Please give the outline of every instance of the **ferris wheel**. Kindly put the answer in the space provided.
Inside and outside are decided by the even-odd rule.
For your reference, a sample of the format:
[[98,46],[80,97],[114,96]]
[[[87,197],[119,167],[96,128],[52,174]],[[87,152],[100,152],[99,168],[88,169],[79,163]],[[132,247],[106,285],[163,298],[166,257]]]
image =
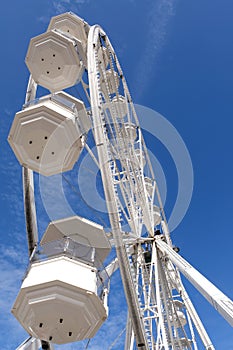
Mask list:
[[[23,169],[24,200],[29,254],[29,267],[13,307],[12,312],[30,336],[17,350],[53,349],[53,344],[64,344],[93,338],[108,316],[108,293],[112,274],[119,268],[128,310],[124,350],[140,349],[145,350],[198,350],[197,335],[206,350],[213,350],[214,347],[181,281],[180,272],[188,279],[229,323],[233,325],[233,302],[180,256],[172,243],[158,187],[135,109],[119,61],[106,33],[99,25],[90,26],[74,13],[66,13],[52,18],[46,32],[31,39],[26,58],[26,63],[31,73],[23,109],[16,114],[9,135],[9,142]],[[99,166],[111,230],[107,233],[105,227],[77,215],[50,222],[42,238],[38,243],[37,223],[35,206],[33,172],[49,176],[72,170],[84,148]],[[85,94],[85,101],[63,91],[78,84]],[[36,94],[38,85],[48,89],[51,93],[38,98]],[[92,132],[97,155],[92,152],[87,138]],[[117,253],[109,264],[104,264],[112,249]]]

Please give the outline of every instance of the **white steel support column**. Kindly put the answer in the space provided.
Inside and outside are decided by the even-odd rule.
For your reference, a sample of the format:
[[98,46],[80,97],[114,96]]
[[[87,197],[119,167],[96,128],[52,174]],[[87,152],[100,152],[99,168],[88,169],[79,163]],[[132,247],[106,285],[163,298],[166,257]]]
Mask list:
[[128,312],[127,319],[126,330],[125,343],[124,350],[133,350],[134,340],[135,339],[133,330],[132,323],[129,313]]
[[[34,250],[38,243],[38,233],[37,222],[35,201],[34,188],[34,182],[33,171],[25,167],[22,167],[23,188],[24,200],[24,205],[25,219],[27,232],[28,250],[29,258]],[[25,104],[35,99],[36,95],[37,85],[33,79],[31,75],[30,75],[27,88],[25,100]],[[32,344],[32,349],[36,348],[38,342],[35,340]],[[48,350],[52,350],[51,345],[47,342],[45,342]]]
[[[162,345],[163,346],[165,350],[169,350],[168,337],[167,332],[165,328],[164,319],[162,309],[162,301],[160,295],[161,292],[160,289],[159,268],[159,261],[158,257],[157,250],[154,244],[153,245],[152,264],[156,265],[155,266],[155,280],[156,292],[157,310],[158,314],[157,331],[157,335],[156,350],[160,350]],[[162,337],[160,337],[160,332],[161,330]]]
[[167,255],[169,258],[175,265],[179,270],[209,302],[233,327],[233,302],[223,293],[216,287],[212,283],[193,267],[183,258],[172,249],[163,241],[157,238],[156,243],[161,252]]
[[188,294],[185,289],[181,281],[182,280],[179,280],[179,284],[181,289],[182,298],[186,307],[187,311],[191,318],[193,323],[196,328],[199,335],[204,345],[206,350],[213,350],[215,349],[202,323],[202,322],[195,309]]
[[[22,168],[23,187],[24,199],[24,205],[25,217],[27,233],[28,244],[28,248],[29,258],[38,242],[38,234],[36,214],[35,204],[34,191],[34,187],[33,170],[23,167]],[[25,100],[25,104],[35,99],[37,85],[32,78],[32,76],[30,76],[27,89]]]

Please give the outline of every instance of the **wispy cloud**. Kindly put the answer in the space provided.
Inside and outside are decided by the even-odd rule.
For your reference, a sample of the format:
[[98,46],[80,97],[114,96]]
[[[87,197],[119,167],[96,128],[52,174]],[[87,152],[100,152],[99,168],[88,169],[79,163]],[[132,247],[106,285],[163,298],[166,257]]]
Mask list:
[[81,5],[89,3],[89,0],[53,0],[52,2],[53,10],[55,10],[57,14],[58,13],[62,13],[68,11],[76,12],[77,14],[77,11]]
[[154,70],[163,46],[164,46],[169,28],[169,23],[171,18],[175,13],[175,7],[177,0],[160,0],[151,2],[153,8],[149,8],[146,23],[148,23],[148,30],[147,34],[145,38],[145,46],[142,50],[141,59],[139,57],[139,62],[136,68],[137,72],[135,82],[135,87],[140,85],[140,89],[135,89],[138,95],[142,94],[147,84],[151,77],[152,70]]
[[[7,261],[6,256],[11,257],[14,261],[16,255],[19,251],[15,251],[11,246],[10,250],[6,251],[4,257],[4,251],[5,250],[1,249],[1,256],[0,263],[1,267],[0,282],[1,287],[0,292],[0,310],[1,314],[0,323],[0,335],[1,343],[5,350],[11,350],[20,344],[20,343],[27,335],[26,333],[13,316],[10,311],[20,287],[22,278],[24,273],[24,268],[16,266],[13,262]],[[9,331],[10,337],[8,338],[6,334],[6,324]]]
[[10,245],[5,245],[1,244],[0,247],[0,254],[2,259],[4,259],[4,261],[8,261],[8,263],[15,265],[17,265],[17,267],[22,266],[26,266],[28,259],[26,245],[25,245],[21,243],[14,242],[14,246]]
[[50,6],[47,10],[47,14],[39,17],[36,19],[40,22],[48,24],[52,16],[71,11],[77,14],[81,6],[85,4],[88,4],[90,0],[55,0],[51,1]]

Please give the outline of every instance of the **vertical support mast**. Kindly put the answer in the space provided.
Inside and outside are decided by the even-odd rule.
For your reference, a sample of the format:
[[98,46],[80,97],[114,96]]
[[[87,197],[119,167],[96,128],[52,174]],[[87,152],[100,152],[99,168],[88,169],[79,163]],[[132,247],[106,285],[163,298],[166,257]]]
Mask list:
[[[24,204],[25,218],[27,234],[28,248],[29,259],[31,255],[38,242],[38,233],[37,222],[35,201],[34,190],[34,183],[33,172],[30,168],[22,167],[23,188]],[[25,104],[35,99],[37,86],[31,75],[28,82],[25,100]],[[42,340],[42,348],[49,350],[53,348],[48,342]],[[36,349],[38,345],[39,340],[32,338],[33,342],[32,346]]]
[[[27,232],[28,248],[29,258],[38,242],[38,234],[35,203],[34,192],[34,185],[33,172],[30,168],[22,167],[23,188],[24,202],[25,219]],[[27,89],[25,100],[25,104],[35,99],[37,86],[32,77],[30,76]]]

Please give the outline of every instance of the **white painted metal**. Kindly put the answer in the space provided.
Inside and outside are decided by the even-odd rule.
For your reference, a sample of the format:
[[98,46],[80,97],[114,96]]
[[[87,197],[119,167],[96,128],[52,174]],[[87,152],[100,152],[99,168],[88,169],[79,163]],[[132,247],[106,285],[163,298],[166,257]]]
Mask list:
[[[40,340],[33,337],[31,337],[29,338],[22,343],[16,350],[38,350],[38,347],[39,349],[41,344]],[[50,349],[52,350],[52,348]]]
[[[118,87],[119,85],[119,77],[116,71],[113,71],[110,69],[106,71],[106,77],[102,76],[102,79],[100,79],[100,86],[103,94],[105,95],[109,93],[112,94],[115,92],[115,83]],[[105,79],[107,79],[107,86],[105,80]]]
[[[153,179],[153,173],[151,169],[147,176],[144,173],[144,159],[149,163],[146,150],[133,106],[125,102],[131,100],[117,59],[112,66],[117,66],[123,85],[123,89],[125,96],[119,95],[119,79],[117,78],[115,84],[113,77],[117,74],[114,70],[111,81],[109,75],[105,75],[106,65],[104,61],[104,52],[101,59],[100,49],[101,45],[98,41],[102,35],[107,49],[115,59],[115,54],[105,34],[97,26],[90,29],[89,37],[88,56],[91,100],[93,116],[94,132],[99,158],[100,167],[112,228],[112,233],[117,250],[118,260],[134,332],[138,347],[153,349],[161,349],[172,346],[180,349],[191,348],[191,344],[182,326],[183,320],[179,320],[176,307],[171,301],[168,306],[168,301],[173,297],[165,273],[161,267],[159,271],[157,295],[153,283],[156,273],[155,269],[145,265],[142,246],[137,242],[138,247],[132,256],[132,243],[127,243],[121,231],[121,221],[125,218],[134,236],[139,238],[144,224],[152,238],[155,225],[160,223],[163,213],[158,213],[158,209],[154,205],[155,181],[147,179]],[[165,312],[159,317],[157,312],[158,304],[162,300],[161,309],[165,307]],[[142,287],[143,293],[142,297],[134,294],[134,290],[138,292]],[[126,107],[119,111],[119,102]],[[175,336],[174,329],[182,335]],[[127,336],[127,347],[131,338]],[[123,247],[126,242],[127,248],[125,252]],[[124,203],[119,200],[120,193]],[[148,185],[149,181],[151,185],[148,193]],[[121,98],[117,104],[118,95]],[[155,265],[159,266],[159,259]],[[100,83],[98,77],[102,77]],[[166,231],[166,237],[170,232]],[[164,323],[161,317],[165,317]],[[142,316],[143,322],[139,321]]]
[[78,216],[74,216],[54,221],[49,224],[41,240],[40,244],[42,246],[50,242],[60,240],[65,237],[69,237],[75,242],[82,244],[86,246],[95,248],[95,253],[98,259],[99,263],[103,263],[106,258],[111,250],[111,246],[102,226],[94,222]]
[[[36,247],[38,242],[38,236],[37,221],[35,205],[34,190],[34,185],[33,170],[23,167],[22,168],[23,189],[24,199],[24,203],[25,219],[27,234],[29,260],[32,253]],[[37,85],[30,74],[25,99],[25,104],[26,104],[35,99],[37,87]],[[34,340],[32,337],[31,346],[35,348],[38,343],[38,340]],[[44,341],[44,346],[45,344],[48,350],[53,350],[52,345]],[[33,348],[29,350],[34,350]]]
[[110,166],[111,162],[111,158],[107,142],[108,142],[105,129],[106,125],[110,127],[112,123],[107,123],[103,119],[102,101],[98,89],[100,85],[99,78],[98,56],[99,40],[99,35],[106,36],[98,26],[94,26],[90,28],[88,40],[88,65],[91,101],[93,117],[94,133],[99,159],[100,168],[105,194],[111,225],[113,236],[115,240],[117,255],[128,305],[130,314],[133,324],[134,331],[136,336],[138,346],[144,349],[149,349],[143,326],[139,303],[130,271],[128,258],[124,246],[121,234],[121,227],[119,219],[119,215],[117,199],[115,193],[114,185]]
[[130,316],[128,312],[127,319],[126,330],[125,343],[124,350],[133,350],[135,338],[132,325],[132,321]]
[[171,319],[171,321],[175,323],[176,326],[179,325],[180,322],[183,328],[187,322],[187,320],[183,311],[182,310],[183,306],[184,308],[184,303],[179,300],[174,300],[174,306],[176,310],[177,318],[178,319]]
[[[87,41],[88,34],[90,26],[81,18],[75,14],[71,12],[66,13],[56,16],[52,17],[49,24],[47,31],[50,31],[54,29],[58,30],[69,36],[73,39],[75,39],[82,43],[81,44],[85,53],[85,57],[86,57]],[[84,57],[84,59],[86,63],[86,58],[85,59]]]
[[[181,291],[180,292],[182,296],[183,301],[187,310],[187,318],[192,320],[193,324],[195,327],[205,347],[205,349],[209,350],[213,350],[215,349],[203,325],[192,303],[190,298],[183,285],[180,279],[180,277],[178,281],[179,285],[177,289]],[[196,345],[195,335],[193,331],[193,327],[191,324],[190,329],[193,340],[194,350],[196,350],[197,346]]]
[[[29,258],[32,253],[34,249],[38,242],[38,235],[37,222],[35,202],[34,193],[34,181],[33,174],[32,170],[24,167],[22,167],[22,177],[23,187],[24,205],[25,219],[27,234],[28,248]],[[25,104],[29,103],[30,101],[35,99],[36,93],[37,85],[30,75],[29,79],[25,99]]]
[[154,225],[156,226],[160,224],[161,223],[161,219],[162,219],[160,210],[158,206],[154,205],[153,204],[153,209]]
[[37,223],[36,212],[34,196],[34,186],[33,171],[27,168],[22,167],[22,172],[23,187],[24,197],[24,206],[26,210],[25,211],[25,215],[27,231],[28,248],[29,258],[32,253],[34,249],[38,242],[38,234]]
[[28,333],[37,338],[52,342],[58,344],[63,344],[93,337],[96,332],[107,317],[107,305],[99,298],[97,288],[97,269],[81,262],[75,259],[71,259],[65,256],[61,256],[42,261],[32,263],[15,302],[12,311],[15,316]]
[[89,115],[88,115],[85,107],[84,102],[67,93],[63,91],[59,91],[55,93],[54,92],[54,96],[58,96],[58,97],[62,103],[68,107],[69,106],[75,112],[75,116],[76,122],[82,134],[87,134],[91,128],[91,121]]
[[54,29],[54,30],[44,33],[31,39],[26,58],[26,63],[31,74],[36,83],[46,88],[52,92],[55,92],[72,86],[81,79],[84,69],[84,65],[82,61],[82,57],[79,57],[76,47],[77,47],[77,41],[70,39],[69,37]]
[[167,255],[185,277],[193,284],[195,288],[199,290],[200,292],[219,313],[233,326],[233,302],[224,294],[208,280],[199,272],[193,267],[183,258],[173,250],[164,242],[160,239],[156,239],[156,243],[160,250]]
[[72,169],[74,164],[77,160],[84,145],[84,134],[90,127],[90,123],[83,102],[71,97],[67,98],[68,94],[60,92],[58,95],[49,95],[28,105],[21,111],[16,113],[14,121],[11,128],[8,140],[18,159],[22,165],[40,173],[46,176],[52,175]]
[[[205,289],[211,286],[191,269],[184,266],[182,259],[172,250],[172,244],[162,204],[146,147],[127,85],[115,52],[107,36],[99,26],[90,27],[78,17],[70,13],[54,17],[51,21],[47,33],[31,40],[26,61],[36,81],[53,91],[72,85],[82,78],[84,65],[88,70],[90,98],[88,94],[88,85],[82,81],[83,88],[91,105],[93,131],[98,154],[97,161],[90,150],[91,156],[100,168],[111,226],[112,243],[116,246],[117,257],[129,311],[126,330],[125,350],[133,349],[134,336],[137,348],[144,350],[198,350],[193,327],[195,327],[206,350],[215,350],[201,322],[181,281],[179,273],[175,265],[192,280],[195,286],[202,289],[203,294],[213,297],[222,314],[232,317],[231,311],[226,308],[232,308],[232,303],[224,299],[222,294],[215,297],[216,290],[212,288],[211,294]],[[66,219],[50,226],[41,241],[42,246],[67,235],[68,231],[61,226],[67,224]],[[27,276],[29,285],[25,284],[23,290],[32,287],[39,275],[42,284],[51,282],[43,280],[42,263],[38,265],[42,273],[34,275],[33,262]],[[93,225],[93,230],[99,233],[92,239],[87,228],[89,247],[100,249],[103,229]],[[95,297],[95,307],[103,306],[107,317],[107,297],[109,289],[105,287],[102,300],[98,299],[96,292],[89,287]],[[87,242],[74,229],[72,237],[81,244]],[[25,304],[23,291],[19,293],[17,308],[22,308]],[[64,289],[58,284],[58,294],[66,295],[69,291],[69,287]],[[115,270],[114,263],[110,263],[108,269],[110,276]],[[47,278],[51,278],[55,272],[51,267],[50,276],[46,269]],[[95,319],[95,310],[90,306],[89,310]],[[81,299],[81,285],[75,285],[79,290],[78,294]],[[161,238],[156,239],[159,233],[167,243],[162,242]],[[67,342],[67,329],[62,341]],[[106,271],[102,271],[101,277],[104,281]],[[85,263],[85,269],[95,268]],[[78,127],[81,135],[83,130],[78,122]],[[65,285],[72,285],[73,281],[69,280]],[[59,308],[64,309],[64,299]],[[61,67],[68,65],[68,72]],[[45,314],[39,307],[38,314]],[[102,262],[107,255],[106,251],[102,257]],[[79,217],[78,226],[83,221]],[[107,243],[104,247],[108,251],[109,247]],[[83,132],[88,132],[89,126]],[[79,339],[85,336],[75,336]],[[54,79],[49,78],[53,73]],[[21,310],[22,315],[27,311]],[[84,264],[79,260],[77,264]],[[101,318],[101,311],[97,317]],[[100,285],[94,282],[95,287]]]
[[81,289],[87,290],[93,293],[97,293],[96,286],[96,275],[94,269],[92,267],[78,261],[70,259],[66,257],[55,258],[33,263],[30,269],[30,273],[28,273],[22,284],[22,288],[26,288],[31,287],[37,284],[49,283],[50,281],[54,281],[59,280],[64,283],[69,284]]
[[[109,278],[110,278],[119,267],[117,258],[116,258],[108,264],[105,268],[105,272]],[[103,274],[103,281],[105,277],[104,276]]]

